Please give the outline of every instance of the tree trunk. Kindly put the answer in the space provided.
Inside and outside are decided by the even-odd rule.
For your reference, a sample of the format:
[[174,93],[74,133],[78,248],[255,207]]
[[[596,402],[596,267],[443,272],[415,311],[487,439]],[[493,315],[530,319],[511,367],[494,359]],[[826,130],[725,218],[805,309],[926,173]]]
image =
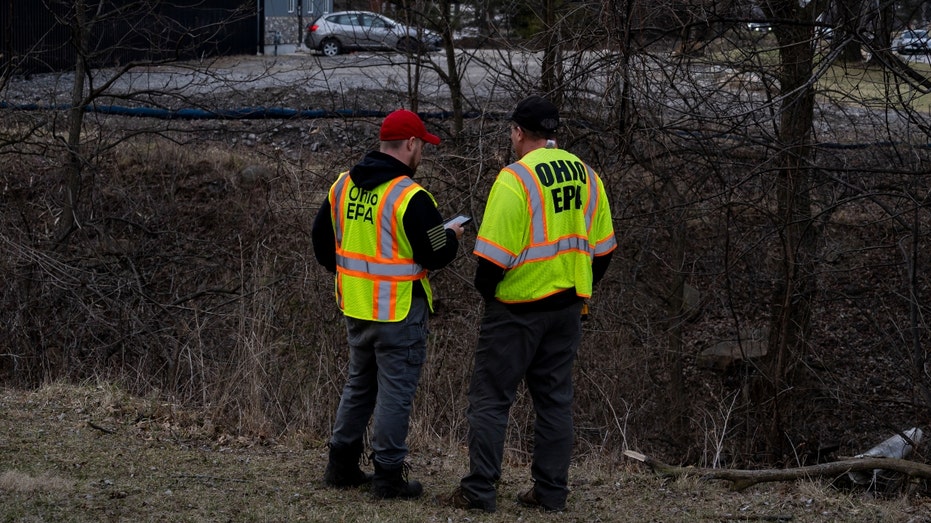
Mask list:
[[65,242],[73,231],[80,225],[78,217],[78,208],[82,186],[83,160],[81,152],[83,120],[86,111],[85,82],[88,73],[87,60],[88,44],[92,21],[88,14],[86,0],[77,0],[73,6],[74,19],[70,21],[76,53],[74,79],[71,95],[71,105],[68,116],[68,132],[66,158],[64,163],[65,179],[64,196],[58,238],[59,243]]
[[[771,301],[771,323],[766,374],[768,387],[769,423],[767,434],[769,451],[774,458],[781,457],[784,444],[782,393],[794,386],[793,372],[806,353],[811,323],[811,305],[816,292],[814,260],[817,236],[811,208],[811,173],[814,96],[811,79],[813,67],[812,25],[798,24],[778,24],[774,30],[780,46],[779,80],[783,97],[777,137],[776,175],[777,219],[781,248],[777,281]],[[790,0],[780,15],[804,21],[805,14]]]
[[614,79],[612,86],[613,95],[611,99],[615,108],[613,118],[617,123],[617,132],[620,142],[626,146],[629,142],[629,136],[634,124],[632,96],[630,89],[630,55],[635,53],[633,32],[630,25],[634,14],[633,10],[634,2],[625,2],[623,6],[616,2],[604,2],[603,11],[610,14],[605,24],[608,27],[616,27],[620,29],[616,34],[619,60],[612,72]]
[[[672,250],[670,264],[674,271],[668,293],[667,312],[667,323],[668,363],[670,370],[670,406],[669,413],[673,423],[675,434],[687,434],[689,423],[688,411],[689,401],[686,390],[684,365],[685,353],[682,326],[686,318],[684,293],[686,274],[683,269],[685,265],[687,229],[684,218],[680,218],[669,226]],[[682,198],[674,186],[674,182],[670,181],[667,185],[668,201],[673,201],[677,205],[681,204]],[[683,439],[682,444],[688,444]]]
[[557,107],[561,105],[562,91],[559,87],[560,71],[562,61],[561,57],[559,28],[556,22],[556,0],[544,0],[544,27],[547,34],[544,38],[544,45],[542,65],[542,87],[545,94]]
[[[438,72],[450,91],[453,117],[454,131],[455,136],[460,135],[464,127],[463,114],[463,97],[461,81],[461,74],[456,59],[456,49],[453,40],[453,20],[449,14],[452,7],[450,0],[442,0],[439,5],[442,11],[443,27],[443,42],[446,61],[445,66],[445,72]],[[458,11],[458,3],[456,8]]]

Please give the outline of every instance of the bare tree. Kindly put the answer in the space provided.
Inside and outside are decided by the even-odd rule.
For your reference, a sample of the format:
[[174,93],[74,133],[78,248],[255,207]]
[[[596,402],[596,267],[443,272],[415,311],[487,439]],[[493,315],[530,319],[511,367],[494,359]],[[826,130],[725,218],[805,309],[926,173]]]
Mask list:
[[[829,433],[855,441],[859,432],[912,421],[931,406],[931,380],[927,377],[928,311],[927,199],[928,79],[921,69],[868,36],[868,9],[849,22],[818,20],[827,7],[784,0],[761,3],[769,31],[749,31],[739,6],[691,3],[697,14],[684,24],[707,29],[696,53],[678,53],[681,24],[667,23],[676,4],[631,2],[484,2],[475,11],[515,14],[505,19],[483,16],[495,48],[474,49],[457,42],[454,4],[408,3],[411,20],[444,32],[444,53],[392,53],[325,58],[303,55],[282,60],[297,80],[246,91],[235,80],[248,75],[244,63],[218,69],[209,61],[172,62],[170,80],[155,84],[134,61],[111,68],[96,64],[92,37],[75,87],[64,94],[68,111],[11,112],[0,137],[1,270],[10,275],[0,294],[0,332],[10,348],[0,352],[0,372],[28,382],[66,375],[120,380],[136,391],[158,390],[212,407],[237,430],[269,433],[299,429],[313,439],[325,432],[345,354],[330,277],[313,262],[306,241],[310,220],[333,179],[374,144],[378,119],[367,112],[324,119],[272,118],[243,121],[162,121],[106,117],[98,110],[118,100],[166,109],[257,101],[319,107],[330,116],[339,108],[388,110],[398,105],[451,112],[451,122],[434,119],[429,126],[458,137],[427,157],[418,175],[448,213],[468,208],[480,223],[484,199],[498,170],[514,160],[501,124],[520,97],[536,91],[558,100],[565,121],[558,141],[595,167],[610,193],[620,248],[593,298],[577,369],[578,446],[601,456],[636,445],[675,461],[723,467],[746,463],[817,460],[816,436]],[[431,325],[435,351],[417,406],[420,439],[463,435],[462,402],[481,300],[471,292],[472,262],[466,250],[454,266],[434,276],[443,293]],[[516,403],[508,448],[523,453],[531,412],[526,401]],[[70,229],[59,229],[60,186],[42,173],[71,173]],[[842,57],[851,41],[874,58],[868,68],[846,64]],[[101,27],[108,13],[83,0],[85,27]],[[151,65],[178,55],[159,31]],[[837,28],[830,46],[818,34],[824,27]],[[485,82],[477,86],[466,81],[477,68]],[[846,369],[853,364],[869,368],[869,377]],[[46,239],[67,238],[51,250]],[[309,92],[311,79],[327,88]]]
[[[213,24],[189,28],[180,28],[161,14],[167,4],[148,0],[139,0],[118,4],[89,0],[66,1],[58,0],[42,0],[48,11],[56,16],[59,24],[70,29],[75,59],[73,85],[71,90],[66,149],[64,196],[59,227],[58,242],[65,241],[75,228],[80,226],[79,205],[89,153],[82,142],[82,132],[87,108],[108,93],[113,84],[134,69],[143,66],[168,63],[189,55],[191,50],[204,45],[216,35],[220,24]],[[143,50],[152,51],[154,58],[134,58],[123,64],[107,78],[95,78],[94,67],[119,59],[120,54],[132,52],[135,57]]]

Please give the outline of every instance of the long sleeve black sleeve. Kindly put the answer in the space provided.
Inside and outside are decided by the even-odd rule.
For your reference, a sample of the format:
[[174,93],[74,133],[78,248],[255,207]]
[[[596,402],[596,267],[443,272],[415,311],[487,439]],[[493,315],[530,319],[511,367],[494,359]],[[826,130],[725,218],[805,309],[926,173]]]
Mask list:
[[477,290],[485,301],[490,301],[495,299],[495,294],[498,283],[504,278],[504,269],[483,258],[479,257],[474,280],[474,285]]
[[447,229],[443,226],[443,219],[428,193],[421,191],[413,196],[403,218],[404,228],[412,247],[414,260],[424,268],[430,270],[436,270],[444,267],[454,260],[458,252],[459,243],[454,231]]
[[312,242],[315,257],[319,263],[329,271],[335,273],[336,271],[336,250],[335,237],[331,215],[330,205],[328,200],[324,200],[316,216],[312,226]]
[[593,279],[593,285],[596,285],[604,276],[610,263],[614,251],[612,251],[607,254],[599,256],[595,256],[592,263]]

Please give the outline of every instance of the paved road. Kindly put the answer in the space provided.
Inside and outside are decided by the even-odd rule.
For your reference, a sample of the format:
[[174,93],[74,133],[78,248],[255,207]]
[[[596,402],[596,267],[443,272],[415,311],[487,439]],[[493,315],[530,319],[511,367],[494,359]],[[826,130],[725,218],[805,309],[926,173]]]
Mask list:
[[[419,74],[420,98],[437,102],[439,108],[448,108],[449,90],[432,67],[417,68],[405,55],[393,52],[360,52],[330,58],[304,50],[296,52],[282,46],[278,54],[226,57],[214,60],[132,70],[114,81],[110,92],[123,93],[144,91],[173,93],[182,96],[209,97],[239,105],[250,98],[246,93],[273,92],[279,96],[256,97],[256,103],[296,108],[319,107],[320,92],[327,92],[330,100],[341,97],[351,102],[354,91],[361,89],[379,89],[385,91],[385,102],[396,100],[405,95],[415,75]],[[484,107],[498,103],[508,106],[522,92],[513,78],[532,79],[540,76],[540,54],[468,49],[457,51],[457,61],[463,73],[463,90],[469,107]],[[12,79],[6,91],[0,94],[0,99],[14,103],[60,104],[68,102],[74,75],[62,73]],[[585,78],[577,78],[574,87],[595,96],[606,91],[604,75],[618,61],[606,53],[589,53],[579,58],[567,58],[566,67],[589,68]],[[658,55],[653,57],[639,57],[638,70],[654,69],[656,74],[648,73],[641,79],[651,91],[668,87],[668,80],[659,70],[670,66],[671,62]],[[444,70],[446,57],[442,51],[424,56],[436,68]],[[95,78],[95,87],[106,81],[107,71],[99,71]],[[707,67],[696,66],[692,74],[702,73]],[[910,61],[919,61],[928,57],[906,57]],[[598,67],[589,67],[600,59],[605,59]]]
[[[120,75],[107,90],[112,93],[147,92],[168,92],[179,95],[212,96],[222,99],[227,94],[233,99],[242,99],[237,94],[262,90],[292,91],[298,95],[326,91],[332,93],[349,93],[358,89],[381,89],[391,92],[406,93],[413,77],[418,73],[413,63],[404,55],[391,52],[352,53],[331,58],[305,51],[251,56],[222,57],[214,60],[135,69]],[[511,84],[504,73],[495,71],[515,69],[524,75],[539,75],[536,56],[531,54],[502,57],[490,50],[457,51],[457,58],[463,71],[463,90],[470,99],[480,101],[504,92],[503,86]],[[0,99],[14,103],[60,104],[68,101],[74,80],[73,74],[66,72],[12,79]],[[431,66],[419,69],[421,97],[431,99],[449,99],[448,89]],[[435,52],[424,57],[438,68],[445,68],[445,53]],[[113,72],[102,70],[95,75],[95,87],[103,84]],[[493,63],[506,63],[507,67],[489,67]]]
[[[403,54],[391,52],[363,52],[329,57],[306,51],[288,54],[268,55],[261,57],[241,57],[225,69],[224,77],[272,86],[298,86],[308,92],[346,92],[356,89],[385,89],[391,91],[406,92],[418,74],[421,94],[428,98],[448,98],[449,92],[436,70],[446,70],[446,55],[442,52],[435,52],[424,56],[424,66],[418,70],[415,63]],[[456,59],[463,73],[462,91],[472,99],[485,99],[504,91],[504,86],[511,84],[508,77],[512,69],[525,77],[539,77],[539,56],[535,54],[512,54],[506,57],[492,50],[458,50]]]

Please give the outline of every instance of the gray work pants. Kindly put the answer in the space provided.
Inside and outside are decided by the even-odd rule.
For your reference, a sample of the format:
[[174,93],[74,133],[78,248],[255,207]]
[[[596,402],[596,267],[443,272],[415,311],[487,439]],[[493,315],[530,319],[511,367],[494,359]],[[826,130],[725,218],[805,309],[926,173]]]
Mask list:
[[563,508],[568,494],[568,472],[573,442],[572,402],[573,398],[572,369],[581,336],[581,302],[562,310],[516,314],[497,302],[488,302],[483,316],[468,399],[470,473],[459,482],[468,497],[488,510],[496,509],[495,482],[500,478],[507,423],[519,383],[524,378],[533,402],[535,413],[533,457],[531,472],[538,498],[549,507]]
[[407,439],[411,407],[426,356],[426,341],[428,330],[428,306],[424,298],[414,296],[408,316],[400,322],[380,322],[346,318],[350,356],[348,379],[343,389],[330,442],[332,446],[343,447],[363,439],[370,417],[373,421],[371,442],[375,461],[389,468],[402,463],[408,453]]

